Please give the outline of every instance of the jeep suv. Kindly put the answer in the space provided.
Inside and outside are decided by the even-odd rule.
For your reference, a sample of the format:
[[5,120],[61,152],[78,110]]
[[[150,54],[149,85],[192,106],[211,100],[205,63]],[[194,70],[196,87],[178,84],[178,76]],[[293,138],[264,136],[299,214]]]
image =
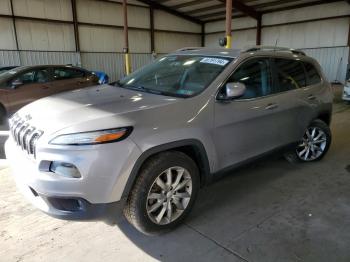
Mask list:
[[331,143],[330,125],[333,98],[330,87],[317,62],[300,51],[282,48],[257,47],[242,51],[223,49],[191,48],[179,50],[163,57],[111,85],[103,85],[59,94],[39,100],[23,108],[10,119],[11,136],[6,143],[6,154],[11,164],[17,185],[34,205],[51,216],[71,220],[102,220],[111,223],[119,220],[121,213],[140,231],[147,234],[154,234],[166,231],[180,224],[192,208],[200,187],[206,185],[221,172],[277,149],[283,149],[287,159],[294,162],[307,162],[320,160],[326,153]]

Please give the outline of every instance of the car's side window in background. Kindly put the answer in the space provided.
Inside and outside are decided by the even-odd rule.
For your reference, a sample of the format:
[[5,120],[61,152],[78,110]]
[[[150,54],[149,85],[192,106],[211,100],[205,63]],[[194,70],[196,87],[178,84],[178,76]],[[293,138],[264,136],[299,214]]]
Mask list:
[[304,61],[304,64],[308,77],[307,85],[313,85],[321,83],[321,78],[319,74],[313,65],[309,63],[305,63]]
[[72,68],[55,68],[54,71],[53,76],[55,80],[69,79],[76,78],[84,77],[85,73],[86,72],[82,71]]
[[261,58],[252,59],[242,64],[233,74],[227,82],[239,82],[245,84],[246,88],[245,94],[238,99],[248,99],[266,96],[272,93],[272,84],[270,72],[269,67],[269,59]]
[[277,79],[277,92],[282,92],[296,89],[301,88],[306,86],[306,77],[304,69],[302,65],[299,61],[287,59],[283,59],[278,58],[274,59],[275,63],[275,67]]
[[25,85],[25,84],[40,83],[44,83],[49,81],[49,74],[47,69],[37,69],[39,70],[35,70],[24,73],[19,76],[12,81],[12,82],[16,82]]

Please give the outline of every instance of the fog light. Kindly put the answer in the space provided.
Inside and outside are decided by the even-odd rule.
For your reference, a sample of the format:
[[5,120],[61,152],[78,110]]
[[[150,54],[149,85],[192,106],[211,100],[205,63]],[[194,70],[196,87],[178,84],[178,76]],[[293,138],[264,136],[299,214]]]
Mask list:
[[80,172],[79,171],[74,165],[67,163],[63,162],[53,161],[50,166],[50,171],[57,174],[65,177],[74,178],[80,178],[81,176]]

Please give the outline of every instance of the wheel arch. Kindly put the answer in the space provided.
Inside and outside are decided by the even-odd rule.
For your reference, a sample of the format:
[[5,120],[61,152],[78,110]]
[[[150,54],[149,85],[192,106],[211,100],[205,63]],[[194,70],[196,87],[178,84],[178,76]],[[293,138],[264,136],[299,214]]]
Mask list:
[[329,127],[331,123],[331,119],[332,117],[331,112],[322,112],[320,113],[319,113],[317,117],[314,120],[318,119],[323,121],[324,122],[325,122]]
[[198,167],[200,175],[200,181],[202,186],[210,182],[211,176],[210,167],[208,157],[205,149],[202,143],[195,139],[185,139],[187,140],[182,140],[168,143],[150,148],[141,154],[141,155],[137,160],[131,172],[123,192],[122,196],[123,198],[128,197],[129,193],[133,186],[139,174],[139,171],[149,158],[160,153],[170,151],[179,151],[187,155],[194,160]]

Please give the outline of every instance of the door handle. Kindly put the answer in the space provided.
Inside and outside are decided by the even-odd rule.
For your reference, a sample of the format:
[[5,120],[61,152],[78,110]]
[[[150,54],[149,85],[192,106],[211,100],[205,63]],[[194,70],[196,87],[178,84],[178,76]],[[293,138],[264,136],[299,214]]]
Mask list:
[[270,104],[269,104],[264,108],[267,110],[272,110],[278,108],[278,104],[272,103]]
[[316,98],[316,96],[312,95],[310,95],[306,98],[309,100],[315,100]]

